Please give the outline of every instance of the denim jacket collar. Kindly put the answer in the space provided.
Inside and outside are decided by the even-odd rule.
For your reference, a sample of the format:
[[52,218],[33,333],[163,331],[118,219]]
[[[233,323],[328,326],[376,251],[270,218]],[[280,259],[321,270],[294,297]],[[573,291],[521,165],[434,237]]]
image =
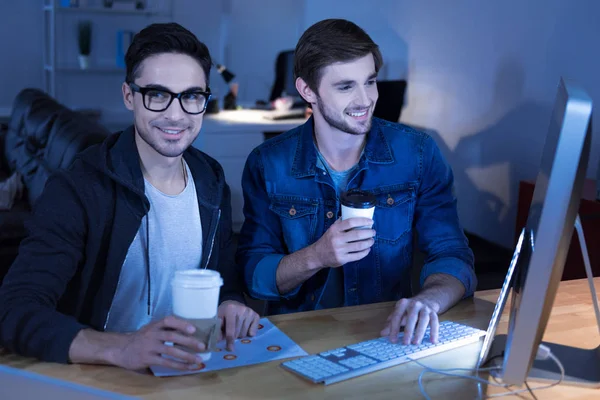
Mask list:
[[[311,116],[308,121],[299,127],[299,131],[298,140],[291,171],[292,176],[298,178],[316,175],[316,164],[317,156],[314,144],[314,117]],[[373,118],[371,130],[367,135],[367,141],[363,156],[358,164],[372,163],[381,164],[390,164],[394,162],[394,158],[390,146],[381,129],[381,125],[386,123],[377,118]]]

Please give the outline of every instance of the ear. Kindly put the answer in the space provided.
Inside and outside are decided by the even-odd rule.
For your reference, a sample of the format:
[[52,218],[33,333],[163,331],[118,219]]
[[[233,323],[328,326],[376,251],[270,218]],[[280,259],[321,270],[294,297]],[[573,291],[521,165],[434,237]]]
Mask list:
[[134,110],[133,98],[134,94],[131,89],[129,85],[125,82],[122,84],[122,88],[123,100],[126,108],[132,111]]
[[296,80],[295,85],[298,92],[307,103],[311,104],[315,104],[317,101],[317,95],[302,78],[298,77]]

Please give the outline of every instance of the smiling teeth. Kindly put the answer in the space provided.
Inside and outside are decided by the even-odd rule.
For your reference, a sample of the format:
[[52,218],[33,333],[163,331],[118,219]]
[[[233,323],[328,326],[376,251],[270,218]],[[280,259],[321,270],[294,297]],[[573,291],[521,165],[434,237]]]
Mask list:
[[366,111],[362,112],[354,113],[347,113],[351,116],[356,117],[360,117],[365,115],[366,113]]
[[177,134],[181,132],[181,130],[171,130],[158,128],[160,129],[164,132],[170,134]]

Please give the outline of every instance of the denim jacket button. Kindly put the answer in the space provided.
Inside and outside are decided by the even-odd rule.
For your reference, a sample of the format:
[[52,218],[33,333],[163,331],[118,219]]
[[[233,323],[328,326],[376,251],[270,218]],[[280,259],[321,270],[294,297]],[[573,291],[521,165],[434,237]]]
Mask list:
[[394,200],[390,195],[387,200],[387,204],[389,205],[393,205],[394,204]]
[[292,206],[293,207],[289,210],[289,214],[292,216],[296,215],[296,211],[294,207]]
[[312,303],[313,302],[315,301],[315,296],[313,293],[310,298]]
[[333,218],[333,214],[334,215],[332,211],[328,211],[326,215],[328,219],[329,219]]

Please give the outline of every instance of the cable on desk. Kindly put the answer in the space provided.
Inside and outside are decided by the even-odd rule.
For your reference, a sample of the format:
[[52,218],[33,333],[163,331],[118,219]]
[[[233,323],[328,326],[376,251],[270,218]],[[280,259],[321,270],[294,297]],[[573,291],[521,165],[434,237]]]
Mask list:
[[533,392],[533,391],[529,385],[526,379],[524,382],[524,383],[527,389],[531,395],[534,400],[538,400],[534,393]]
[[[421,393],[426,400],[432,400],[426,393],[423,383],[423,377],[425,373],[430,372],[437,373],[443,375],[465,379],[473,380],[477,382],[496,387],[500,387],[505,389],[509,389],[511,385],[492,382],[488,380],[483,379],[478,376],[479,371],[484,371],[501,370],[501,367],[477,368],[462,368],[436,369],[426,365],[417,360],[408,358],[425,369],[419,374],[418,382]],[[525,380],[526,389],[520,389],[486,396],[485,398],[496,398],[528,392],[536,399],[536,397],[533,393],[533,391],[547,389],[555,386],[559,384],[563,381],[565,374],[564,367],[558,358],[548,351],[546,355],[554,361],[560,369],[561,375],[557,381],[552,384],[531,388]],[[461,374],[457,374],[449,371],[474,371],[478,374],[474,376]],[[482,393],[479,393],[481,398],[483,399]]]

